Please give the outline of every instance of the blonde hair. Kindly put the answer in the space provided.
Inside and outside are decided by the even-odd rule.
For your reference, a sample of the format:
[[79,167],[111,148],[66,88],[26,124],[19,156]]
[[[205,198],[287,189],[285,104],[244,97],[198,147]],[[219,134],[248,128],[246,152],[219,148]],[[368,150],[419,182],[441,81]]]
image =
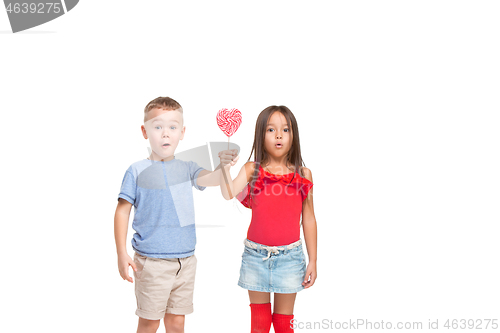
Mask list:
[[175,110],[180,112],[183,113],[183,110],[181,106],[178,102],[171,98],[167,97],[158,97],[151,101],[147,104],[144,110],[144,123],[145,121],[146,123],[147,119],[148,112],[154,109],[159,108],[165,110]]

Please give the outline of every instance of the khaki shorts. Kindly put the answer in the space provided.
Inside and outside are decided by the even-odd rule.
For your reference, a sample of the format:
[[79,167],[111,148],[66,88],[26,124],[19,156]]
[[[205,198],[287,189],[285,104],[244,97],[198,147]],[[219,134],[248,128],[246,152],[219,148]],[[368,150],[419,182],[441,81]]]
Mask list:
[[163,318],[166,313],[181,315],[189,314],[193,312],[193,293],[197,260],[195,255],[185,258],[160,259],[142,256],[135,252],[134,261],[137,267],[137,272],[134,272],[135,280],[135,290],[137,302],[137,306],[136,315],[142,318],[152,320],[158,320]]

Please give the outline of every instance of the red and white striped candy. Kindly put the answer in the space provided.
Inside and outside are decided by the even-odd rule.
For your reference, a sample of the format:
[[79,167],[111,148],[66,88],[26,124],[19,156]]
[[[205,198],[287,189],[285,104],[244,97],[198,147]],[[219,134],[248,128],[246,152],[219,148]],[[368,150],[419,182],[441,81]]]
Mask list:
[[241,112],[237,109],[234,108],[230,110],[224,108],[219,110],[217,114],[217,123],[220,129],[229,137],[233,135],[237,130],[241,124],[242,120]]

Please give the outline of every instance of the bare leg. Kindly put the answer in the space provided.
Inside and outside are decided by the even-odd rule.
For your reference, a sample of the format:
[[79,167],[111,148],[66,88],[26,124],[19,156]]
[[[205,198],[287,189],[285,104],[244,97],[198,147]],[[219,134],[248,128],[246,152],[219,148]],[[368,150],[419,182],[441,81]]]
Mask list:
[[286,294],[274,293],[274,313],[282,314],[287,315],[292,315],[293,313],[294,306],[296,295],[296,293],[290,294]]
[[265,292],[251,291],[250,290],[248,291],[249,295],[250,303],[257,304],[271,303],[270,302],[270,293]]
[[157,330],[159,326],[160,322],[160,320],[150,320],[142,318],[139,317],[139,321],[138,326],[137,333],[155,333]]
[[251,312],[251,333],[269,333],[272,322],[272,318],[270,298],[270,293],[266,292],[249,291],[250,304]]
[[164,321],[166,333],[184,333],[184,331],[185,315],[178,315],[167,313],[166,312],[164,319]]

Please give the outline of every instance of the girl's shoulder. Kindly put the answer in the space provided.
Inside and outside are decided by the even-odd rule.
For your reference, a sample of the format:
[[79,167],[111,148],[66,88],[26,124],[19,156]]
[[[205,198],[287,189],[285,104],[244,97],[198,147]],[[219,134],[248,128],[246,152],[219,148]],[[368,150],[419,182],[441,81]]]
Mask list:
[[242,170],[243,172],[243,168],[245,170],[246,178],[247,183],[248,181],[249,183],[252,178],[255,170],[256,165],[254,161],[251,161],[247,162],[243,165]]
[[304,175],[304,179],[305,178],[312,182],[312,174],[311,170],[304,166],[301,166],[300,169],[301,173]]
[[244,167],[248,174],[248,172],[253,172],[255,170],[256,164],[254,161],[249,161],[244,164]]

